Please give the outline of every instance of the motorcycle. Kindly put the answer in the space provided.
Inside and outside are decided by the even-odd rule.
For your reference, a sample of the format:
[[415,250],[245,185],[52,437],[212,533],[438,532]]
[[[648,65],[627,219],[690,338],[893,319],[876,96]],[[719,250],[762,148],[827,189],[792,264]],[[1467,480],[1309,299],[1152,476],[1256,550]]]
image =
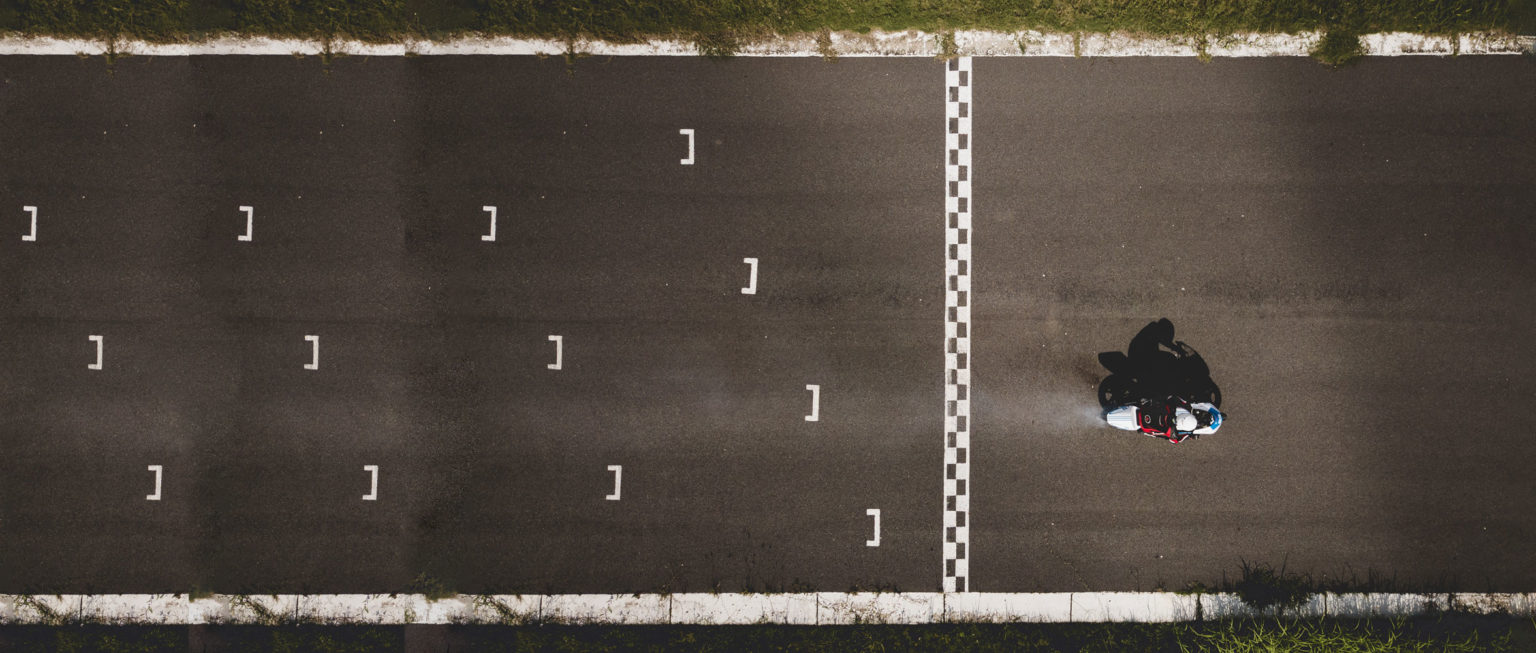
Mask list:
[[1213,404],[1206,402],[1189,403],[1175,397],[1164,400],[1143,400],[1109,409],[1105,412],[1105,420],[1113,427],[1124,430],[1137,431],[1150,436],[1162,438],[1176,444],[1186,439],[1216,432],[1223,420],[1223,415]]

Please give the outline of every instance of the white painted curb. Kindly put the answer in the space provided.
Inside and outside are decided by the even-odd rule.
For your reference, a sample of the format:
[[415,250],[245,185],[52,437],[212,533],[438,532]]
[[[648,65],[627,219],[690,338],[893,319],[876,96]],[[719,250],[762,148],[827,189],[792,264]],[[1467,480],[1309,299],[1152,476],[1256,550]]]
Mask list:
[[[0,625],[131,624],[186,625],[211,624],[278,625],[282,624],[369,625],[440,624],[602,624],[625,625],[672,624],[707,625],[785,624],[789,625],[902,624],[1036,622],[1174,622],[1263,616],[1229,593],[1191,595],[1163,592],[1004,593],[819,593],[773,594],[679,594],[457,595],[432,601],[420,594],[374,595],[215,595],[194,600],[185,595],[0,595]],[[1409,617],[1451,610],[1536,618],[1536,594],[1443,594],[1330,593],[1313,595],[1307,604],[1286,617]]]
[[1072,622],[1072,593],[971,593],[953,593],[945,596],[946,622]]
[[1071,593],[1071,622],[1165,622],[1190,621],[1195,619],[1198,596],[1169,593],[1103,592]]
[[[498,37],[465,37],[447,41],[408,41],[376,45],[354,41],[321,42],[312,40],[225,36],[197,42],[162,44],[126,40],[115,44],[115,54],[143,56],[247,55],[317,56],[326,53],[354,56],[479,55],[557,56],[570,52],[581,56],[698,56],[698,50],[690,41],[656,40],[635,44]],[[1220,57],[1306,56],[1322,37],[1321,33],[1255,33],[1193,37],[1152,37],[1122,33],[1078,33],[959,31],[953,33],[958,56],[1124,57],[1129,56]],[[832,32],[825,49],[810,34],[791,35],[745,44],[736,55],[760,57],[939,57],[942,52],[939,35],[920,31],[890,32],[875,31],[868,33]],[[1461,34],[1454,37],[1395,32],[1361,36],[1367,56],[1515,54],[1536,52],[1536,37],[1486,33]],[[30,38],[12,34],[0,38],[0,55],[105,55],[109,50],[107,42],[81,39]]]
[[609,624],[642,625],[670,623],[671,597],[667,595],[649,594],[621,595],[584,594],[580,595],[543,595],[540,616],[541,622],[578,625],[593,624]]
[[819,598],[816,593],[760,594],[721,594],[692,593],[672,595],[671,623],[711,625],[740,625],[759,624],[814,625],[818,623]]
[[942,622],[944,615],[944,594],[938,593],[818,593],[818,625],[879,624],[925,624]]

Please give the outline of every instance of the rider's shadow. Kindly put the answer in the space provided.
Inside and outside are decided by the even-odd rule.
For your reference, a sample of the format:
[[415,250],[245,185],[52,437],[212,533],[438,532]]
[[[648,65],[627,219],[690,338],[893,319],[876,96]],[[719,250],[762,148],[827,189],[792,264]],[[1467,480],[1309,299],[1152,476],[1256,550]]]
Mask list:
[[1211,378],[1209,368],[1196,351],[1185,343],[1174,340],[1174,325],[1164,318],[1145,326],[1132,340],[1126,354],[1118,351],[1099,353],[1099,362],[1111,373],[1099,384],[1099,401],[1105,409],[1131,404],[1142,399],[1160,400],[1174,395],[1189,402],[1208,402],[1220,408],[1221,392]]

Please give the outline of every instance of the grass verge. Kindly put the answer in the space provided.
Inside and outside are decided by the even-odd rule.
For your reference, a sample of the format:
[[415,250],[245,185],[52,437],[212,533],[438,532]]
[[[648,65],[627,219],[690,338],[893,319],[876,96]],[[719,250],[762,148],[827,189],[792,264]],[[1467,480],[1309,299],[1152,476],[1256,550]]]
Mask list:
[[1257,651],[1324,651],[1348,653],[1370,651],[1536,651],[1536,624],[1528,619],[1444,615],[1429,620],[1245,620],[1179,624],[971,624],[916,626],[644,626],[626,627],[520,626],[213,626],[185,627],[97,626],[75,627],[16,626],[0,628],[0,648],[9,651],[314,651],[318,652],[395,651],[413,650],[536,651]]
[[961,28],[1008,32],[1035,30],[1069,33],[1126,32],[1201,40],[1235,33],[1325,31],[1328,35],[1316,53],[1319,58],[1337,65],[1358,55],[1358,33],[1396,31],[1446,35],[1475,31],[1536,32],[1536,0],[1125,0],[1055,2],[1046,0],[976,0],[946,3],[923,0],[714,0],[706,3],[669,0],[293,0],[0,0],[0,30],[35,35],[176,42],[224,34],[377,42],[448,38],[472,33],[552,39],[574,43],[592,39],[624,43],[655,39],[681,39],[694,43],[700,53],[713,57],[728,56],[755,39],[791,34],[818,34],[830,31],[921,30],[944,35]]

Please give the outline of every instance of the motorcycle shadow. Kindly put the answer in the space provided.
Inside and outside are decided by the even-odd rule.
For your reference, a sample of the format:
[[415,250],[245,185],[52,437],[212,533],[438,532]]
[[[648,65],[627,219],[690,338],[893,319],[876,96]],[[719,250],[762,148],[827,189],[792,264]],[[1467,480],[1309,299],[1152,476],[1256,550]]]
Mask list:
[[1101,381],[1098,388],[1099,402],[1105,410],[1138,402],[1143,399],[1160,399],[1170,396],[1176,396],[1191,402],[1208,402],[1220,408],[1222,392],[1210,377],[1209,367],[1194,348],[1183,342],[1174,339],[1174,325],[1164,317],[1144,327],[1132,340],[1126,353],[1115,351],[1099,353],[1099,363],[1111,373]]

